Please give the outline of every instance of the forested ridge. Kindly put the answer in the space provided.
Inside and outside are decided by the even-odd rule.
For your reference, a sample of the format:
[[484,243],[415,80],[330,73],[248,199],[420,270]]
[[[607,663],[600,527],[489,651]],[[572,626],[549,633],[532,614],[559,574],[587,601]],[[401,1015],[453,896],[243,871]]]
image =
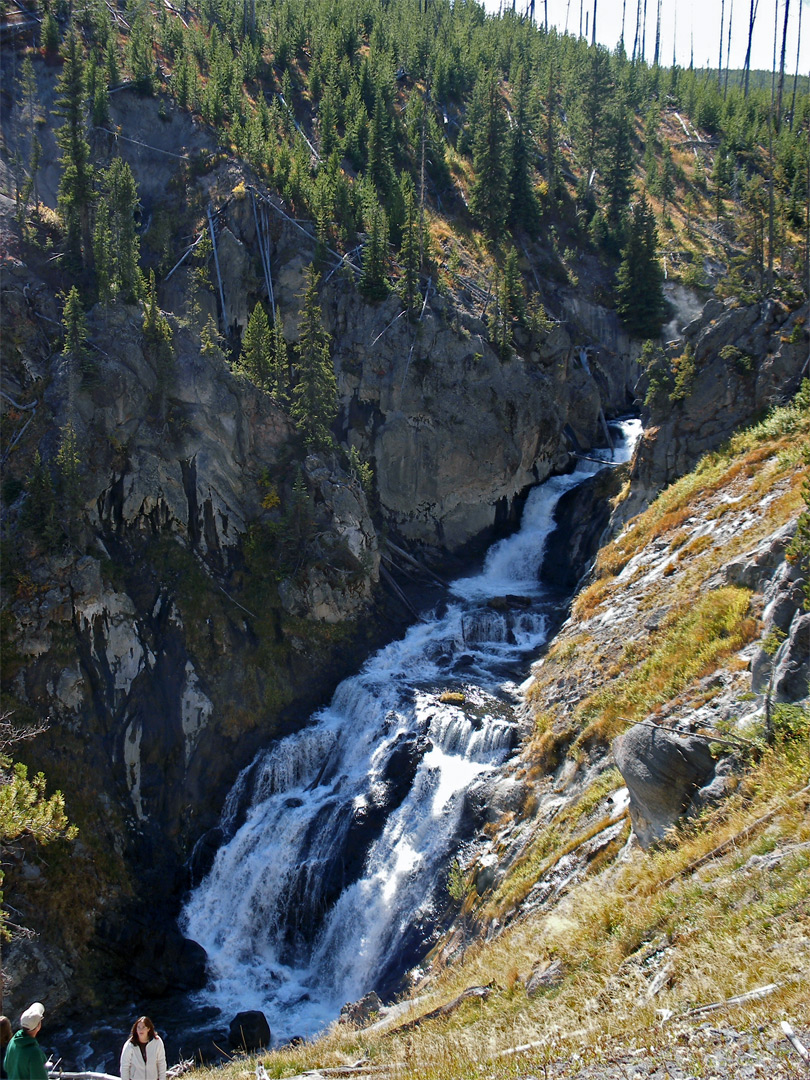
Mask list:
[[[154,270],[158,284],[182,253],[181,241],[157,214],[140,238],[131,224],[139,195],[125,169],[93,170],[88,140],[109,127],[109,97],[128,83],[141,95],[164,95],[217,130],[222,154],[241,156],[294,217],[313,223],[322,255],[339,252],[358,265],[360,291],[373,300],[398,287],[411,313],[418,309],[428,276],[438,288],[452,289],[471,261],[483,265],[482,287],[493,294],[491,333],[504,350],[510,348],[514,325],[544,317],[539,277],[526,266],[527,241],[545,251],[543,270],[575,281],[584,252],[596,255],[607,270],[598,287],[637,337],[655,337],[663,320],[662,275],[750,299],[772,290],[794,304],[806,288],[809,106],[806,81],[779,74],[736,85],[721,73],[654,66],[542,28],[511,12],[491,17],[477,3],[280,2],[210,2],[196,6],[100,3],[41,6],[38,50],[49,64],[62,64],[58,104],[61,169],[57,247],[64,250],[63,266],[78,271],[83,304],[147,292],[146,273]],[[39,148],[35,135],[14,148],[19,217],[36,233]],[[20,103],[35,120],[38,107],[34,50],[23,50],[17,84]],[[201,154],[188,168],[212,168],[210,155]]]

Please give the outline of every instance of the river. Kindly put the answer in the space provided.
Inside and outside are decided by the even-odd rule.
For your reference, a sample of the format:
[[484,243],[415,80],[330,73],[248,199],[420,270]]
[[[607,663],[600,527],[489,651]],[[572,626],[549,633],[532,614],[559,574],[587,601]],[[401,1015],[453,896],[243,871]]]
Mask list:
[[453,581],[446,601],[427,618],[371,657],[357,674],[341,682],[328,706],[315,713],[301,731],[270,746],[240,775],[222,810],[224,841],[206,878],[191,892],[180,919],[183,932],[206,948],[210,985],[194,997],[194,1006],[216,1014],[225,1025],[240,1010],[259,1009],[267,1016],[275,1043],[315,1034],[336,1017],[342,1005],[375,988],[385,995],[400,987],[403,974],[420,960],[436,935],[436,923],[447,904],[447,875],[452,862],[472,839],[470,805],[518,746],[517,689],[539,649],[545,644],[560,608],[560,592],[539,579],[539,569],[560,496],[610,462],[627,460],[641,428],[636,420],[613,426],[618,438],[615,451],[596,451],[570,474],[551,478],[529,493],[519,531],[490,548],[480,573]]

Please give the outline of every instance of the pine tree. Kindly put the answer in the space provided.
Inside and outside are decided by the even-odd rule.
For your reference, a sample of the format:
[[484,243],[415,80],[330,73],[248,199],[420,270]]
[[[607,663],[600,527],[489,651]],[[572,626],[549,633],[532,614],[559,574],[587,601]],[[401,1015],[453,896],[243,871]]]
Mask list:
[[120,73],[118,59],[118,54],[114,38],[111,36],[105,51],[105,65],[107,86],[111,88],[118,87],[120,80]]
[[154,272],[150,271],[148,280],[145,284],[145,297],[142,324],[144,339],[144,352],[156,372],[155,404],[160,417],[165,416],[166,396],[172,381],[175,357],[174,353],[173,332],[168,320],[158,306]]
[[238,368],[256,385],[262,388],[268,388],[271,381],[272,348],[271,333],[267,316],[261,303],[257,302],[250,317],[244,334]]
[[622,251],[621,263],[618,271],[616,289],[617,299],[616,310],[633,336],[649,338],[657,336],[660,332],[664,312],[663,275],[657,255],[657,231],[653,214],[645,197],[641,197],[634,205],[626,242]]
[[136,300],[143,286],[139,265],[140,247],[135,221],[138,205],[138,190],[130,166],[120,158],[113,158],[109,167],[102,175],[102,187],[109,214],[109,225],[112,242],[113,264],[113,279],[120,294],[125,300]]
[[64,332],[64,340],[62,355],[72,362],[75,371],[80,371],[85,363],[87,354],[85,346],[87,335],[86,323],[84,310],[78,289],[74,284],[66,295],[63,308],[62,321]]
[[331,340],[323,325],[318,293],[319,275],[313,263],[307,271],[298,349],[298,377],[292,393],[291,414],[307,446],[312,449],[329,447],[332,442],[330,427],[337,414],[337,384],[330,352]]
[[588,50],[585,55],[582,74],[573,85],[582,89],[574,97],[571,110],[579,157],[589,178],[595,168],[602,141],[602,121],[606,102],[609,98],[610,82],[610,57],[604,49],[596,47]]
[[56,501],[50,471],[41,458],[39,449],[35,453],[31,471],[25,483],[26,498],[21,515],[21,521],[24,527],[30,529],[44,544],[47,549],[54,545],[60,534],[56,516]]
[[60,162],[62,169],[58,197],[59,210],[66,236],[66,248],[69,261],[77,269],[89,263],[91,254],[90,209],[94,197],[93,186],[93,171],[90,162],[90,148],[85,136],[85,106],[84,65],[80,40],[74,28],[70,30],[63,51],[64,62],[62,72],[58,82],[57,115],[64,117],[64,123],[56,130],[56,140],[62,152]]
[[328,158],[337,147],[338,143],[339,98],[334,79],[330,77],[327,81],[324,92],[319,105],[319,130],[320,152],[323,158]]
[[382,86],[376,85],[373,110],[369,127],[368,142],[367,175],[373,183],[381,202],[386,203],[394,190],[396,181],[393,163],[393,135],[391,125],[391,117],[387,108]]
[[534,187],[533,170],[533,144],[529,129],[528,104],[528,94],[529,86],[525,66],[519,68],[515,88],[514,127],[512,139],[510,188],[512,195],[509,221],[512,226],[522,228],[531,235],[536,235],[539,227],[540,209]]
[[412,314],[418,306],[419,292],[419,256],[420,244],[419,215],[413,182],[408,173],[402,173],[401,186],[405,218],[402,230],[402,241],[399,254],[399,258],[402,274],[400,281],[400,294],[407,311]]
[[58,55],[60,47],[60,38],[58,24],[49,6],[45,12],[41,26],[40,34],[41,46],[44,58],[52,63]]
[[117,293],[114,269],[114,254],[109,209],[106,201],[102,199],[97,208],[93,237],[94,262],[99,303],[104,307],[108,307],[114,300]]
[[605,218],[610,239],[615,244],[621,242],[625,217],[632,189],[632,174],[634,160],[632,142],[632,116],[623,93],[620,89],[615,95],[604,117],[604,141],[601,159],[601,172],[606,198]]
[[388,289],[387,271],[388,267],[388,223],[386,213],[375,197],[373,191],[367,190],[365,199],[364,216],[366,227],[366,241],[363,248],[362,263],[362,271],[359,286],[362,293],[370,300],[381,300],[387,295]]
[[485,91],[484,110],[478,131],[473,133],[473,165],[475,176],[470,191],[469,206],[475,219],[491,238],[497,238],[505,226],[509,212],[511,199],[509,185],[510,170],[507,151],[507,120],[498,82],[495,76],[489,76]]
[[58,481],[57,487],[63,528],[65,533],[72,542],[76,541],[79,532],[81,503],[80,457],[77,436],[72,422],[68,421],[61,433],[59,449],[56,458]]
[[154,93],[154,66],[152,28],[151,20],[144,14],[139,14],[133,23],[128,41],[127,59],[136,91],[143,96],[148,96]]

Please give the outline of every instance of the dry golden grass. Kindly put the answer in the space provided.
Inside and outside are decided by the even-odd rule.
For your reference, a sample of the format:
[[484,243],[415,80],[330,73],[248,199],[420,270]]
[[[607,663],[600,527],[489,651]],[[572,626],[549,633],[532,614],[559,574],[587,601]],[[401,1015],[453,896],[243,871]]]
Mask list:
[[[492,985],[487,1001],[468,1001],[448,1017],[406,1030],[358,1030],[337,1026],[313,1044],[261,1055],[271,1077],[291,1076],[317,1067],[336,1067],[365,1059],[378,1066],[388,1065],[405,1080],[451,1080],[522,1075],[546,1062],[597,1053],[599,1046],[641,1045],[664,1060],[680,1027],[662,1027],[655,1010],[670,1009],[676,1019],[690,1009],[715,1003],[764,985],[779,984],[771,997],[716,1014],[741,1028],[773,1023],[774,1017],[787,1017],[796,1025],[805,1021],[810,959],[810,851],[810,820],[806,787],[809,763],[806,746],[785,742],[769,752],[749,772],[734,795],[711,817],[691,823],[654,853],[636,853],[572,890],[553,910],[518,922],[490,942],[472,942],[462,962],[437,973],[419,1002],[398,1024],[457,998],[468,986]],[[534,966],[560,962],[562,983],[529,998],[524,986]],[[246,1080],[254,1071],[249,1058],[225,1069],[221,1080]],[[497,1056],[507,1049],[529,1043],[537,1045],[517,1059]],[[667,976],[656,996],[648,994],[653,977],[665,968]],[[718,844],[736,839],[724,852],[694,869]],[[696,1048],[695,1067],[706,1060]]]

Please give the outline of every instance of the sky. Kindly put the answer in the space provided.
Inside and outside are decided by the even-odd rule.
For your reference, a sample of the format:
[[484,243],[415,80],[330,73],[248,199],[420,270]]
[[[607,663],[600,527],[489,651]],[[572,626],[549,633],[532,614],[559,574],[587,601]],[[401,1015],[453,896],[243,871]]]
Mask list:
[[[722,0],[661,0],[661,63],[668,66],[672,63],[674,41],[677,64],[689,67],[692,48],[696,67],[717,67]],[[786,0],[753,0],[757,4],[752,45],[751,68],[769,70],[773,67],[774,23],[778,18],[778,37],[776,65],[778,69]],[[790,75],[796,70],[797,46],[800,40],[799,73],[810,74],[810,0],[789,0],[789,14],[785,69]],[[547,6],[549,26],[554,25],[560,32],[579,33],[581,9],[583,34],[587,16],[589,41],[594,0],[535,0],[535,18],[542,26]],[[732,69],[744,67],[751,0],[725,0],[725,20],[723,32],[723,58],[724,64],[727,45],[729,12],[733,12],[730,63]],[[612,50],[620,40],[623,0],[597,0],[597,41]],[[654,55],[658,0],[646,0],[647,11],[646,58],[651,63]],[[626,0],[625,49],[631,55],[635,36],[637,0]],[[511,8],[513,0],[482,0],[488,11],[497,12],[501,5]],[[526,12],[529,0],[515,0],[515,10]],[[799,34],[799,3],[802,7],[800,39]]]

